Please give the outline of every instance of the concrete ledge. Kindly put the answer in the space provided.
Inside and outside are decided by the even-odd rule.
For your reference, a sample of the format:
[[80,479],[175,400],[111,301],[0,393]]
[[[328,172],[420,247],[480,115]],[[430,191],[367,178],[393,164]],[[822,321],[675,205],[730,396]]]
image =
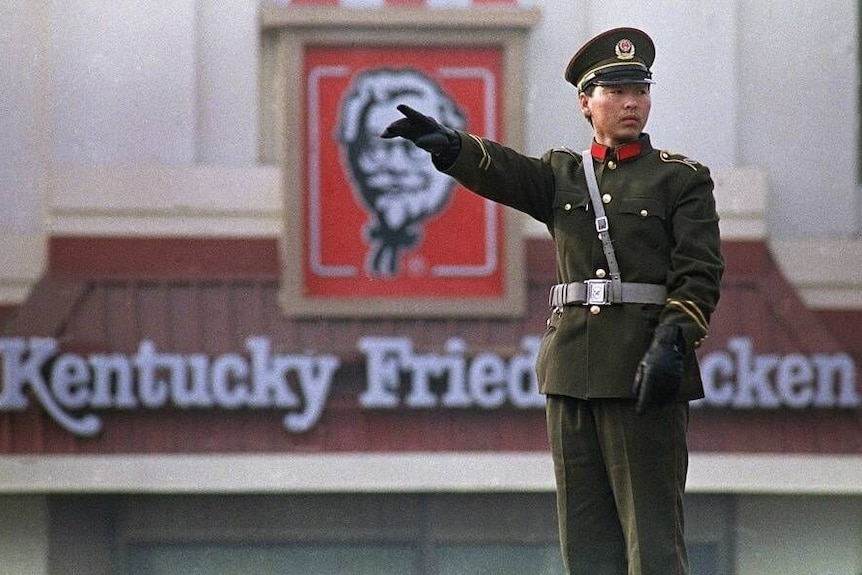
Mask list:
[[282,169],[274,166],[235,168],[208,166],[135,166],[123,167],[56,166],[49,189],[48,230],[50,235],[179,236],[279,236],[282,229]]
[[807,307],[814,309],[847,310],[862,310],[862,239],[829,239],[807,238],[798,240],[774,240],[770,242],[770,248],[782,273],[789,282],[796,287],[798,294]]
[[776,494],[832,495],[836,494],[855,495],[862,494],[862,455],[751,454],[692,454],[688,480],[688,491],[703,493]]
[[338,29],[348,27],[359,29],[371,28],[424,29],[431,27],[471,30],[528,29],[536,25],[541,18],[541,11],[537,8],[518,9],[485,7],[457,8],[440,8],[429,10],[425,8],[400,8],[396,10],[358,10],[349,8],[308,6],[263,6],[260,11],[261,26],[264,30],[284,28],[312,28],[316,30]]
[[553,489],[553,472],[550,456],[545,453],[458,453],[436,454],[414,453],[395,454],[389,453],[343,454],[192,455],[52,456],[0,456],[0,493],[98,492],[165,493],[392,492],[547,491]]
[[752,168],[740,168],[738,169],[721,171],[713,174],[715,189],[716,206],[720,217],[720,227],[723,240],[763,240],[766,236],[765,218],[766,202],[768,194],[768,184],[765,172]]
[[[554,490],[553,466],[549,453],[407,453],[210,455],[4,456],[0,457],[0,494],[83,493],[301,493],[322,492],[545,492]],[[690,493],[791,494],[862,494],[862,456],[741,454],[695,454],[691,456],[688,487]]]

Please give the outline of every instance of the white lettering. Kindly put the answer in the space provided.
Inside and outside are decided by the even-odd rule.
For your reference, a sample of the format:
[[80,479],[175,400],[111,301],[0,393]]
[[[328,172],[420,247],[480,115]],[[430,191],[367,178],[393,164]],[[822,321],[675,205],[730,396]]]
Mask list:
[[752,343],[750,339],[744,338],[731,339],[727,346],[736,353],[737,361],[737,392],[733,399],[732,406],[739,408],[752,408],[756,406],[771,408],[778,407],[779,403],[778,397],[773,393],[767,378],[768,372],[778,364],[778,355],[753,356]]
[[132,366],[128,357],[118,354],[110,355],[94,355],[90,357],[90,362],[93,372],[93,384],[94,390],[91,402],[91,407],[97,409],[111,408],[130,409],[137,407],[138,403],[134,393],[133,374]]
[[817,376],[817,392],[814,402],[814,406],[821,407],[855,408],[860,406],[860,396],[857,390],[855,365],[851,357],[844,353],[831,356],[818,354],[813,356],[813,362],[816,367]]
[[734,390],[733,378],[734,372],[734,363],[731,355],[724,352],[714,352],[701,359],[700,366],[706,399],[709,404],[717,406],[725,406],[730,404],[733,398]]
[[91,436],[101,429],[101,420],[92,414],[76,419],[65,412],[49,390],[41,374],[49,359],[56,353],[57,345],[56,340],[44,338],[32,338],[28,340],[21,338],[0,339],[0,352],[3,358],[3,389],[0,393],[0,410],[25,410],[28,406],[28,401],[23,391],[25,386],[29,386],[36,398],[50,415],[63,427],[76,435]]
[[466,345],[463,339],[457,338],[450,338],[445,345],[446,354],[439,359],[443,368],[448,375],[448,385],[441,401],[443,406],[453,408],[463,408],[468,407],[473,403],[466,384],[466,360],[464,356]]
[[505,380],[506,376],[506,368],[501,358],[495,354],[481,353],[474,358],[469,367],[468,380],[470,391],[477,406],[487,409],[497,408],[505,402],[506,398]]
[[202,354],[194,354],[187,357],[187,362],[189,373],[187,377],[183,377],[180,381],[175,381],[171,388],[171,400],[178,408],[210,408],[216,403],[215,382],[213,382],[213,393],[209,393],[209,369],[210,361],[209,357]]
[[[340,362],[336,356],[274,353],[268,337],[249,337],[245,343],[245,353],[228,353],[213,357],[198,353],[186,355],[158,352],[153,341],[141,340],[135,355],[95,354],[87,357],[72,353],[59,354],[56,340],[48,338],[0,338],[0,411],[23,411],[35,400],[61,426],[77,436],[91,436],[101,431],[101,417],[92,411],[108,409],[159,409],[169,405],[182,409],[284,409],[283,427],[291,433],[303,433],[316,425],[324,412]],[[358,339],[357,346],[365,355],[366,383],[358,398],[360,407],[370,409],[500,408],[507,405],[520,409],[541,409],[546,402],[540,394],[534,365],[541,339],[532,335],[522,339],[519,352],[507,358],[491,351],[469,354],[463,338],[448,338],[440,352],[417,352],[410,337],[369,336]],[[858,408],[862,403],[856,384],[856,365],[848,354],[756,354],[751,338],[737,337],[729,339],[727,349],[705,354],[700,363],[706,398],[695,405],[749,409]]]
[[[285,408],[297,410],[286,415],[283,424],[291,432],[304,432],[316,423],[323,411],[340,360],[332,356],[272,355],[267,338],[249,338],[246,343],[252,362],[239,354],[224,354],[212,360],[201,354],[182,355],[157,352],[154,342],[145,340],[140,343],[136,354],[131,358],[119,354],[82,356],[70,353],[58,355],[57,341],[45,338],[0,338],[0,359],[2,363],[2,377],[0,391],[0,411],[19,411],[27,409],[31,396],[37,400],[59,425],[76,435],[91,436],[99,432],[102,424],[100,417],[90,412],[76,419],[68,412],[87,409],[134,408],[159,409],[170,403],[178,408]],[[292,380],[298,389],[301,399],[288,386]]]
[[332,356],[322,356],[318,358],[299,358],[299,384],[304,400],[304,409],[298,413],[290,413],[284,417],[284,424],[288,431],[299,432],[307,431],[316,424],[322,413],[331,388],[335,373],[340,364],[340,360]]
[[0,406],[7,410],[21,410],[26,409],[28,403],[24,393],[24,386],[28,384],[37,395],[47,393],[41,372],[48,360],[56,351],[57,345],[53,339],[33,338],[28,342],[22,338],[0,340],[0,351],[3,355],[3,389],[0,393]]
[[88,385],[90,376],[87,364],[83,358],[73,355],[63,355],[56,360],[51,371],[50,388],[59,404],[67,409],[74,410],[81,409],[88,405],[91,400],[91,390]]
[[779,363],[776,375],[776,384],[779,396],[784,400],[785,405],[792,408],[802,408],[810,406],[814,395],[813,382],[813,369],[811,363],[803,356],[799,354],[789,354]]
[[862,404],[856,385],[856,371],[854,361],[846,354],[841,353],[833,355],[817,354],[809,357],[796,353],[782,356],[775,354],[755,355],[751,338],[739,337],[728,340],[728,351],[715,351],[702,358],[700,364],[706,398],[694,404],[721,407],[732,407],[744,409],[774,409],[785,407],[793,409],[815,408],[856,408]]
[[250,400],[253,407],[266,407],[271,405],[278,408],[287,409],[296,408],[299,404],[299,400],[294,392],[289,388],[285,373],[287,367],[280,361],[279,357],[274,357],[271,352],[271,345],[268,338],[260,337],[252,337],[247,339],[246,346],[250,353],[252,362],[252,370],[253,390]]
[[157,354],[153,342],[145,340],[140,343],[138,351],[133,361],[138,370],[138,396],[142,405],[151,409],[162,407],[167,401],[169,393],[168,382],[163,380],[165,368],[170,372],[169,378],[174,380],[173,367],[173,362]]
[[246,380],[249,370],[247,362],[241,357],[235,354],[227,354],[219,357],[212,363],[212,392],[216,405],[226,409],[238,409],[248,404],[249,396],[249,391]]
[[444,346],[445,354],[428,353],[424,354],[415,353],[410,339],[401,337],[375,337],[362,337],[358,342],[358,347],[366,356],[366,388],[359,398],[360,406],[367,408],[392,409],[401,406],[401,396],[405,406],[416,409],[427,409],[436,407],[496,409],[508,402],[519,408],[540,408],[544,406],[544,398],[539,394],[534,365],[540,339],[536,337],[526,337],[522,342],[523,352],[507,360],[496,354],[488,352],[478,354],[468,361],[465,356],[465,343],[459,338],[450,338]]
[[526,353],[513,357],[510,362],[507,382],[510,401],[517,408],[545,408],[545,397],[538,392],[538,379],[535,368],[535,363],[541,341],[540,337],[528,336],[522,339],[522,347]]
[[409,361],[409,368],[412,373],[411,388],[405,399],[405,404],[413,409],[434,408],[438,403],[437,395],[430,390],[433,378],[439,378],[443,369],[439,356],[430,354],[426,355],[412,356]]
[[412,344],[408,338],[382,337],[369,337],[359,338],[358,347],[366,356],[366,363],[367,385],[365,391],[359,396],[359,402],[361,406],[369,408],[393,408],[399,405],[399,396],[397,392],[400,386],[401,367],[405,357],[412,355]]

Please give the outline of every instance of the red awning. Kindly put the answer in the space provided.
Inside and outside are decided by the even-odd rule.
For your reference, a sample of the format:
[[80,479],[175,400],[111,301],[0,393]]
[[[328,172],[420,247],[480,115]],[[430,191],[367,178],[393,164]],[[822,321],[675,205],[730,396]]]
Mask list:
[[[552,248],[548,241],[530,240],[527,247],[528,306],[526,316],[518,319],[458,318],[415,319],[285,318],[278,304],[279,277],[276,240],[232,240],[215,245],[219,240],[161,240],[161,246],[137,240],[86,240],[53,241],[50,273],[39,282],[28,299],[2,330],[2,337],[43,337],[56,339],[61,351],[86,357],[92,354],[134,354],[145,339],[164,353],[205,355],[244,354],[248,337],[266,336],[273,349],[283,353],[315,353],[336,356],[342,363],[319,421],[304,433],[291,433],[283,427],[284,410],[162,407],[158,409],[126,409],[115,406],[100,412],[102,427],[94,437],[78,437],[59,426],[32,394],[28,409],[0,413],[0,453],[162,453],[390,451],[534,451],[547,449],[542,409],[493,408],[365,409],[358,404],[365,374],[357,340],[371,335],[408,337],[417,350],[441,350],[449,338],[462,338],[472,353],[494,352],[505,358],[518,354],[523,336],[541,336],[547,314],[547,286],[555,281]],[[769,257],[763,242],[738,242],[724,246],[728,264],[720,306],[713,319],[710,339],[699,352],[702,357],[742,342],[755,354],[795,357],[842,353],[846,347],[804,306]],[[862,409],[741,408],[729,406],[693,408],[690,437],[692,451],[790,453],[862,453]]]

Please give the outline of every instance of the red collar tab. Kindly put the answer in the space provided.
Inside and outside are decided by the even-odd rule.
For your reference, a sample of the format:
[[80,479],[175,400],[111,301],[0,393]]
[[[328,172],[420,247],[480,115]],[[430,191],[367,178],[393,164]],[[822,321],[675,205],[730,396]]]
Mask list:
[[605,146],[593,141],[591,145],[591,154],[595,160],[602,162],[614,159],[618,161],[623,161],[638,157],[642,151],[642,145],[641,141],[635,141],[613,148]]

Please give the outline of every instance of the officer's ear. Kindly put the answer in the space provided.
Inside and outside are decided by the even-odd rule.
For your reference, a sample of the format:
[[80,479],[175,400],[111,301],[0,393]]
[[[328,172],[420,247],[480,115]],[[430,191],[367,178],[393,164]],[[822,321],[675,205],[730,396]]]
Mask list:
[[591,112],[589,108],[589,99],[591,95],[592,91],[592,86],[588,88],[587,87],[587,91],[579,92],[578,97],[579,107],[583,115],[588,121],[592,126]]

